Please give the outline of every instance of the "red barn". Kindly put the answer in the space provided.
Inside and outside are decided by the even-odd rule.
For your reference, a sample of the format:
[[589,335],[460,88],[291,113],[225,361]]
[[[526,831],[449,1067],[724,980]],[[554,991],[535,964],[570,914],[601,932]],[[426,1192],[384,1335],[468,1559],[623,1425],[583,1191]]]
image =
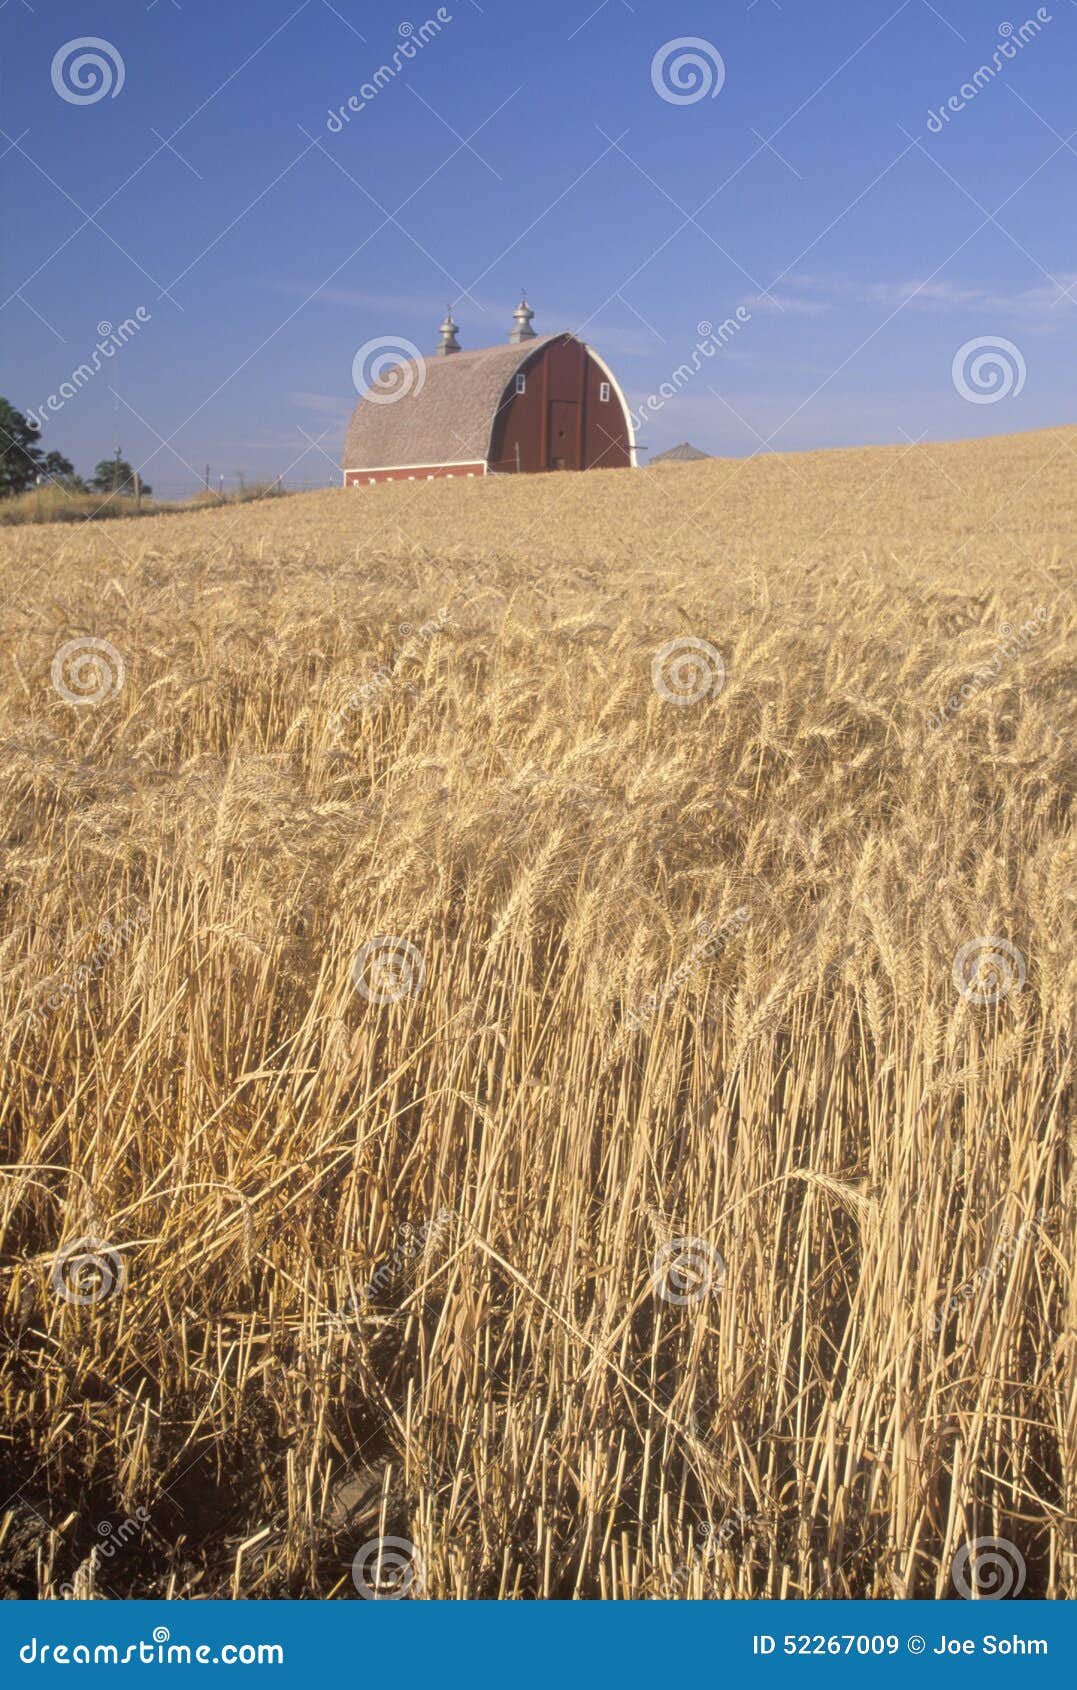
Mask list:
[[441,328],[442,344],[432,359],[417,357],[394,365],[363,394],[347,431],[343,463],[344,485],[508,473],[635,467],[634,432],[627,402],[611,370],[594,351],[568,332],[538,338],[531,327],[532,311],[523,299],[514,316],[515,327],[506,343],[472,351],[460,350],[457,326],[448,312]]

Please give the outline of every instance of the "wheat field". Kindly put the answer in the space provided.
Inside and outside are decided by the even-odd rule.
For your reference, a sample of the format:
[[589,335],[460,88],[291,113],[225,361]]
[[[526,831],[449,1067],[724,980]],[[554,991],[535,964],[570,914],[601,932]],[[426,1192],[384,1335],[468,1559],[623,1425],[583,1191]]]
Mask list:
[[129,522],[0,530],[4,641],[3,799],[0,1561],[10,1596],[634,1598],[1077,1596],[1077,1303],[1071,1070],[1073,846],[1068,829],[1077,429],[990,440],[719,461],[658,470],[379,486]]

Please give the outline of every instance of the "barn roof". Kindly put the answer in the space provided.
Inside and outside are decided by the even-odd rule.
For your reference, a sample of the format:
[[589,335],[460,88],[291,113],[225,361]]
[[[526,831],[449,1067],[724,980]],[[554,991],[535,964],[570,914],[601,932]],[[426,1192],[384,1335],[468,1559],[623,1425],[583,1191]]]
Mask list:
[[[518,344],[502,343],[486,348],[404,362],[388,372],[373,398],[364,395],[355,409],[346,436],[342,467],[346,470],[388,468],[485,461],[488,456],[492,426],[500,400],[515,373],[540,350],[564,335],[547,335]],[[398,384],[399,397],[389,397]]]

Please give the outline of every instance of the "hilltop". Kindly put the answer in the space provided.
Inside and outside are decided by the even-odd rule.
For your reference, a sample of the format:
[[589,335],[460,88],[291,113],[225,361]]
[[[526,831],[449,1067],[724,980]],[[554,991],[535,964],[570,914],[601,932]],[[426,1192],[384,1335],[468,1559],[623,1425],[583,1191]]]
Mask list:
[[659,481],[637,470],[394,484],[291,495],[279,501],[145,518],[123,530],[107,522],[66,529],[61,540],[49,525],[0,533],[0,556],[29,561],[54,554],[59,543],[65,557],[139,553],[160,545],[207,543],[293,556],[316,544],[321,559],[354,558],[356,545],[390,553],[415,547],[447,557],[477,548],[521,567],[528,576],[551,562],[613,561],[633,571],[645,551],[643,566],[664,574],[678,561],[733,565],[737,561],[854,564],[863,556],[889,558],[900,568],[934,556],[940,569],[968,579],[982,561],[1072,551],[1077,545],[1077,504],[1073,492],[1077,429],[1063,429],[961,442],[856,448],[666,465]]

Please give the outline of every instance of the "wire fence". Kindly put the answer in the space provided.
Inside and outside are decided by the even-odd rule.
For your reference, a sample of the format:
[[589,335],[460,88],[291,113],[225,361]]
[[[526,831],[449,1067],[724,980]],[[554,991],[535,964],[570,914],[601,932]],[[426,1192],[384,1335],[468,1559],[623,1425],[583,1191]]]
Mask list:
[[325,476],[315,478],[286,475],[276,476],[243,475],[239,474],[227,475],[212,473],[197,480],[190,477],[175,480],[149,475],[153,499],[165,501],[177,501],[186,500],[206,492],[222,495],[250,494],[254,490],[276,490],[289,493],[321,490],[342,485],[342,476],[327,469]]

